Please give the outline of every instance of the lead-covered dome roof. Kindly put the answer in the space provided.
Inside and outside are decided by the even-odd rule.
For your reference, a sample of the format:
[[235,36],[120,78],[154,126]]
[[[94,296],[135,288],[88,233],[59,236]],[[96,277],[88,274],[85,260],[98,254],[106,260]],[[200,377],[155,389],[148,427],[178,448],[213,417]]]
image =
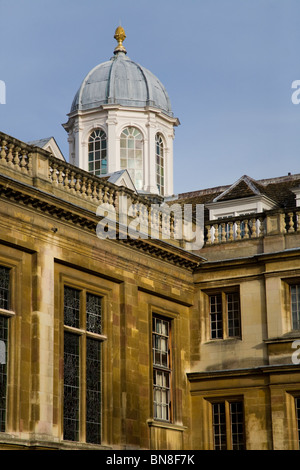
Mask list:
[[158,78],[148,70],[130,59],[126,54],[126,51],[122,43],[126,37],[123,28],[118,27],[115,36],[119,43],[114,52],[114,56],[109,61],[99,64],[87,74],[75,96],[71,108],[71,113],[78,110],[84,110],[93,109],[105,104],[118,104],[123,106],[136,107],[141,107],[150,106],[158,108],[169,116],[173,116],[170,101],[166,90]]

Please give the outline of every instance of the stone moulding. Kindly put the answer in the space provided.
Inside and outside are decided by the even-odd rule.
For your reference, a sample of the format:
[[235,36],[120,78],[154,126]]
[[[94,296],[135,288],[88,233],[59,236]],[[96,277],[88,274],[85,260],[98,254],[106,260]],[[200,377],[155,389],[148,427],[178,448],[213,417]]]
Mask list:
[[[69,202],[64,201],[56,196],[46,193],[35,187],[31,187],[7,177],[0,175],[0,197],[32,208],[59,220],[76,225],[80,228],[90,231],[96,236],[96,229],[99,219],[93,212],[75,205]],[[160,240],[138,239],[118,239],[110,241],[114,243],[121,243],[143,252],[158,259],[166,261],[180,267],[193,271],[203,260],[203,258],[194,254]]]

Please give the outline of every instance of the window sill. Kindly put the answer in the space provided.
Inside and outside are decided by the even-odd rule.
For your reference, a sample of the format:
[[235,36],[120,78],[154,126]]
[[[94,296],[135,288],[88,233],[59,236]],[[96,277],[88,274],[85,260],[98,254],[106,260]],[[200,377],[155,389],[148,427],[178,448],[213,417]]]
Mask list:
[[222,342],[224,343],[241,342],[242,340],[242,338],[240,337],[229,337],[225,338],[215,338],[209,339],[204,342],[204,344],[218,343]]
[[149,427],[159,428],[163,428],[182,432],[187,429],[185,426],[181,425],[174,424],[166,421],[162,421],[152,419],[146,420]]
[[16,315],[14,311],[4,309],[0,308],[0,315],[7,316],[7,317],[11,317]]

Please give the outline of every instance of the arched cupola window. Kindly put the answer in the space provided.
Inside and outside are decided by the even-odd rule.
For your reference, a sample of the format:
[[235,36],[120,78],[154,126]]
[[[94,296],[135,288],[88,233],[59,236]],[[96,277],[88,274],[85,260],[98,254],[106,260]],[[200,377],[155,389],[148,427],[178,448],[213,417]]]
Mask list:
[[155,142],[156,150],[155,149],[156,157],[156,182],[159,192],[160,195],[164,195],[164,186],[165,188],[164,181],[164,145],[163,140],[160,134],[156,134]]
[[133,181],[137,190],[141,190],[143,187],[143,137],[141,133],[137,128],[133,127],[126,127],[122,132],[120,138],[120,149],[121,169],[127,169]]
[[101,129],[96,129],[89,135],[88,148],[88,171],[94,175],[99,176],[107,173],[107,144],[106,133]]

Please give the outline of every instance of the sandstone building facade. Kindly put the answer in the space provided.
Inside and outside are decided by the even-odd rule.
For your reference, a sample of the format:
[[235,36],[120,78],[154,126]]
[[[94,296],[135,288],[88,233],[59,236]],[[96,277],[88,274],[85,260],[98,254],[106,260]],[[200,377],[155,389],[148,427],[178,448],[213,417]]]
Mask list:
[[[300,343],[300,174],[257,181],[245,175],[231,185],[173,196],[172,176],[174,127],[180,123],[173,115],[164,87],[149,73],[125,57],[123,30],[118,28],[116,35],[118,45],[112,60],[95,68],[76,95],[66,125],[70,146],[70,164],[63,158],[52,140],[53,150],[0,133],[0,449],[167,449],[180,450],[245,449],[250,450],[299,449],[300,421],[300,368],[297,351]],[[200,248],[188,249],[187,239],[176,237],[176,217],[172,211],[165,227],[162,214],[155,220],[157,236],[149,236],[152,205],[164,203],[184,209],[185,204],[204,207],[203,243]],[[114,237],[99,237],[100,207],[106,207]],[[137,212],[128,213],[126,226],[119,218],[121,197]],[[145,236],[129,236],[126,228],[136,217]],[[127,71],[132,81],[126,89],[120,77],[121,69]],[[110,76],[110,88],[96,87]]]

